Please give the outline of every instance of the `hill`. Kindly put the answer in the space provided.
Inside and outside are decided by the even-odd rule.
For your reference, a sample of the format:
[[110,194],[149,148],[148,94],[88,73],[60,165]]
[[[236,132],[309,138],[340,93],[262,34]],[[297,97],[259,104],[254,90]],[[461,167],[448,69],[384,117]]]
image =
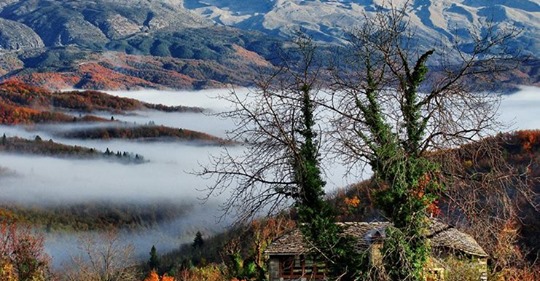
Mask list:
[[[461,173],[448,178],[448,185],[441,193],[437,206],[433,210],[433,215],[442,220],[473,236],[490,255],[491,278],[507,278],[503,280],[535,280],[540,274],[540,270],[537,258],[540,253],[538,237],[540,237],[540,224],[536,207],[540,204],[540,166],[538,162],[540,155],[540,131],[533,130],[499,134],[482,140],[476,143],[453,150],[445,151],[432,155],[442,163],[444,158],[456,163]],[[256,269],[264,265],[260,255],[268,243],[294,227],[295,211],[285,210],[280,217],[270,218],[263,218],[213,237],[207,237],[203,246],[199,249],[193,245],[188,245],[163,257],[161,270],[166,271],[189,273],[195,275],[202,270],[226,275],[231,278],[258,274]],[[341,221],[384,221],[385,219],[375,207],[372,200],[374,192],[379,188],[372,182],[368,180],[350,186],[327,196]],[[499,159],[521,173],[519,179],[534,196],[531,201],[525,201],[519,194],[519,183],[515,181],[509,185],[502,185],[503,180],[488,181],[490,187],[482,187],[480,177],[489,177],[489,171],[498,167],[485,149],[486,145],[492,148],[501,149],[503,158]],[[497,217],[492,215],[503,205],[500,204],[514,204],[516,213],[511,216]],[[467,212],[464,208],[476,205],[484,211],[475,213]],[[509,196],[505,202],[491,199],[501,199],[499,191]],[[189,271],[189,264],[194,264],[202,269]],[[492,229],[487,226],[494,221],[501,224]],[[207,266],[208,262],[214,263],[214,267]]]
[[21,124],[54,123],[93,122],[108,122],[113,120],[106,119],[88,114],[97,111],[105,111],[111,113],[124,113],[139,110],[156,110],[166,112],[194,112],[199,113],[203,112],[203,108],[180,106],[167,106],[159,104],[152,104],[146,103],[133,99],[117,97],[96,91],[80,91],[57,92],[50,91],[43,88],[32,86],[19,82],[6,82],[0,83],[0,124],[12,125]]
[[180,129],[163,126],[149,125],[140,125],[134,126],[120,123],[110,126],[82,129],[77,129],[57,134],[64,138],[89,139],[100,139],[104,140],[115,139],[126,139],[152,141],[187,141],[196,142],[202,144],[230,144],[230,142],[214,136],[205,133],[184,129]]
[[105,111],[113,113],[119,113],[138,110],[146,110],[150,109],[167,112],[194,112],[199,113],[203,112],[203,108],[182,106],[167,106],[159,104],[152,104],[139,101],[134,99],[118,97],[97,91],[68,91],[56,92],[18,82],[10,81],[0,83],[0,101],[8,105],[25,107],[29,107],[34,109],[45,108],[51,108],[57,110],[63,110],[77,112],[91,113],[97,111]]
[[142,155],[125,152],[121,153],[119,151],[115,153],[108,150],[104,151],[99,151],[93,148],[88,148],[79,146],[67,145],[55,142],[51,139],[47,141],[42,140],[41,137],[37,136],[32,140],[16,137],[8,137],[4,134],[0,139],[0,153],[11,153],[27,155],[36,155],[56,157],[82,159],[105,159],[128,164],[140,164],[145,162],[144,158]]
[[10,218],[24,224],[30,224],[39,229],[49,232],[53,231],[60,232],[92,231],[103,230],[116,230],[120,229],[133,231],[146,229],[157,226],[161,223],[168,222],[183,216],[193,207],[188,204],[181,204],[169,202],[138,203],[133,203],[109,201],[95,201],[79,203],[62,204],[45,206],[41,205],[30,206],[26,205],[0,201],[0,213],[3,219]]
[[[118,97],[95,91],[81,91],[54,92],[39,87],[31,86],[18,82],[2,82],[0,86],[0,125],[27,125],[61,123],[100,123],[92,126],[57,131],[53,129],[51,134],[66,138],[91,139],[132,139],[152,141],[195,141],[200,144],[224,144],[229,142],[220,138],[205,133],[179,128],[174,128],[149,124],[143,125],[129,124],[115,120],[113,116],[108,119],[89,114],[96,111],[123,114],[144,110],[154,110],[166,112],[183,112],[202,113],[204,109],[198,107],[170,106],[142,102],[134,99]],[[93,149],[61,145],[51,141],[43,142],[37,140],[31,141],[18,138],[6,138],[4,134],[0,151],[8,152],[42,154],[56,156],[76,155],[80,157],[97,156],[98,152]],[[124,153],[106,151],[102,156],[109,157],[117,155],[120,159],[136,162],[142,162],[142,157]]]
[[109,0],[87,1],[16,0],[0,3],[0,30],[10,30],[0,33],[0,74],[4,79],[15,77],[22,81],[53,88],[113,89],[154,88],[196,88],[219,87],[229,84],[248,85],[250,75],[257,72],[258,68],[268,67],[268,62],[262,57],[269,54],[275,41],[259,33],[218,26],[184,8],[181,1],[151,1],[133,0],[113,1]]

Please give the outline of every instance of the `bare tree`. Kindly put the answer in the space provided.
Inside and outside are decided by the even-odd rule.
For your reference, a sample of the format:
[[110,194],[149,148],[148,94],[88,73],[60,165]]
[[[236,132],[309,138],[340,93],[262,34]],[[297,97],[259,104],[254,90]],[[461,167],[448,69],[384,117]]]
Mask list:
[[230,101],[237,106],[236,110],[223,114],[238,121],[238,128],[232,132],[233,139],[244,140],[245,154],[237,158],[228,153],[216,158],[212,169],[205,168],[201,175],[217,176],[216,184],[209,188],[209,195],[219,191],[224,191],[232,185],[232,198],[225,205],[225,212],[229,211],[234,207],[240,207],[240,221],[252,217],[265,208],[271,213],[282,208],[283,203],[295,207],[299,226],[304,236],[317,250],[315,254],[325,260],[329,268],[329,276],[348,280],[359,276],[356,268],[359,264],[360,254],[354,250],[353,240],[343,236],[341,227],[335,223],[335,215],[330,205],[326,202],[320,160],[320,140],[317,136],[320,129],[316,126],[317,116],[316,106],[319,102],[320,75],[322,70],[316,62],[316,49],[309,37],[301,36],[296,40],[299,63],[293,65],[290,58],[285,58],[283,66],[267,79],[262,79],[252,97],[242,99],[233,91]]
[[[241,210],[241,218],[249,218],[265,207],[270,213],[293,202],[300,206],[307,202],[304,183],[301,179],[304,162],[302,149],[308,139],[305,134],[305,115],[302,110],[306,95],[313,105],[333,113],[331,148],[349,167],[370,166],[374,173],[376,205],[395,226],[388,229],[383,249],[384,273],[389,280],[420,280],[430,250],[425,235],[429,222],[429,213],[447,186],[453,184],[453,174],[458,168],[448,161],[437,162],[437,153],[474,142],[495,132],[500,126],[495,120],[499,97],[496,93],[478,90],[475,85],[493,80],[493,75],[505,70],[515,62],[513,54],[509,54],[506,43],[516,35],[515,30],[488,25],[477,33],[471,32],[468,42],[455,41],[453,47],[423,48],[409,26],[407,19],[409,4],[398,7],[390,5],[373,17],[366,17],[364,24],[351,33],[350,42],[334,65],[328,95],[320,94],[322,68],[313,66],[315,57],[308,47],[299,51],[308,50],[300,67],[284,66],[267,79],[260,79],[256,90],[243,97],[233,92],[227,99],[238,107],[224,116],[237,120],[238,129],[232,132],[232,138],[242,142],[246,154],[237,155],[227,152],[215,158],[212,166],[206,168],[201,174],[216,177],[216,184],[209,188],[209,196],[231,191],[230,201],[225,204],[225,212],[237,208]],[[511,198],[501,187],[492,184],[502,179],[490,176],[486,178],[483,193],[497,188],[499,197],[491,199],[505,202]],[[504,214],[513,215],[516,204],[496,204]],[[491,201],[478,200],[466,212],[482,212],[479,203]],[[313,232],[307,237],[315,237],[312,242],[325,253],[324,247]],[[499,159],[495,149],[486,154],[493,161]],[[530,200],[531,196],[523,185],[519,190],[522,195]],[[508,178],[515,179],[512,169],[501,168],[498,173],[511,172]],[[455,196],[455,200],[472,200]],[[320,189],[314,198],[321,198]],[[311,226],[304,234],[316,229]],[[466,193],[473,197],[477,193]]]
[[[497,29],[492,24],[477,34],[470,34],[467,52],[462,47],[462,41],[449,48],[432,49],[420,47],[407,22],[408,3],[401,7],[389,5],[388,10],[366,18],[363,25],[351,33],[351,39],[344,56],[335,66],[333,93],[323,105],[335,113],[334,134],[336,152],[348,165],[369,165],[374,172],[376,203],[395,227],[388,231],[384,249],[386,271],[392,280],[419,280],[429,251],[424,234],[428,223],[428,211],[449,183],[448,173],[456,172],[449,161],[435,162],[432,156],[438,151],[456,148],[494,133],[500,126],[495,120],[499,97],[495,92],[479,91],[472,86],[482,82],[488,82],[492,75],[506,70],[510,62],[516,62],[513,54],[508,55],[507,42],[517,34],[513,29]],[[471,196],[499,190],[491,200],[503,200],[496,205],[501,208],[500,214],[511,215],[516,205],[510,204],[504,185],[493,185],[498,179],[491,175],[485,178],[484,189],[467,194]],[[467,206],[474,198],[453,197],[461,201],[469,214],[480,211],[478,202],[489,203],[486,199]],[[500,159],[496,149],[484,150],[484,155],[492,160]],[[519,192],[529,199],[530,194],[523,185]],[[512,169],[504,168],[498,171],[512,172]],[[515,179],[514,174],[507,174],[508,178]]]
[[471,233],[490,255],[492,264],[492,273],[497,273],[510,267],[528,270],[529,265],[526,259],[527,249],[517,246],[521,227],[527,227],[522,216],[528,209],[538,215],[538,196],[535,192],[534,186],[538,184],[540,179],[534,176],[530,168],[532,163],[530,158],[528,164],[518,164],[509,157],[507,148],[516,136],[509,134],[499,134],[481,141],[433,155],[433,159],[440,164],[443,172],[446,188],[440,192],[442,214],[446,219]]
[[138,274],[136,267],[137,265],[133,257],[133,245],[127,245],[120,240],[117,232],[113,231],[109,231],[101,235],[88,235],[80,239],[80,250],[84,253],[73,258],[73,264],[76,266],[68,266],[64,275],[64,280],[83,281],[119,281],[140,280]]
[[[324,104],[337,114],[335,132],[339,134],[336,139],[341,145],[337,153],[353,166],[361,160],[368,163],[375,154],[369,144],[378,137],[369,124],[371,114],[377,113],[404,150],[418,154],[430,151],[455,147],[492,134],[502,127],[496,119],[496,113],[500,99],[500,93],[482,91],[478,87],[487,79],[510,68],[507,62],[519,63],[505,47],[507,42],[516,35],[516,30],[506,29],[496,32],[495,26],[491,25],[482,30],[473,30],[483,34],[471,33],[469,42],[456,41],[453,46],[440,46],[436,49],[422,47],[407,21],[408,4],[402,7],[389,6],[388,11],[378,13],[373,17],[366,17],[364,25],[351,31],[349,45],[345,47],[343,56],[335,65],[332,99]],[[461,45],[471,45],[469,52],[463,51]]]
[[[236,128],[229,133],[230,138],[240,143],[241,153],[236,148],[224,149],[223,154],[212,157],[211,164],[204,168],[199,174],[206,177],[214,177],[215,183],[208,188],[208,197],[228,193],[230,199],[223,206],[226,214],[238,211],[238,221],[244,221],[263,212],[270,214],[280,211],[296,202],[309,201],[307,192],[300,172],[305,161],[302,154],[302,146],[308,141],[313,143],[313,155],[318,155],[319,149],[314,127],[308,129],[314,133],[308,137],[312,139],[307,141],[305,133],[306,129],[305,114],[306,102],[314,106],[320,90],[320,82],[319,77],[321,69],[316,60],[316,49],[309,38],[301,37],[296,41],[297,48],[292,49],[296,56],[301,57],[301,62],[293,65],[290,58],[283,58],[283,64],[274,72],[262,76],[257,82],[256,88],[245,96],[235,91],[222,98],[236,107],[231,111],[220,114],[225,118],[232,118],[236,123]],[[316,198],[321,194],[324,183],[321,182],[318,187]],[[315,109],[307,109],[309,114],[315,114]],[[317,116],[309,116],[315,121]],[[284,56],[292,54],[283,52]]]

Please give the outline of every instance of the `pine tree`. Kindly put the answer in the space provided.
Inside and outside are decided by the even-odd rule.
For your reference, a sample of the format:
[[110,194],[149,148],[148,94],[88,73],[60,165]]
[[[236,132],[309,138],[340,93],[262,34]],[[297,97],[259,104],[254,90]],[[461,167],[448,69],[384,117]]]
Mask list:
[[151,270],[158,270],[160,265],[159,256],[158,258],[157,251],[154,245],[153,245],[149,254],[150,254],[150,258],[148,262],[148,265]]
[[195,236],[194,241],[192,246],[195,248],[202,248],[203,244],[204,246],[204,241],[202,237],[202,235],[200,231],[198,231]]

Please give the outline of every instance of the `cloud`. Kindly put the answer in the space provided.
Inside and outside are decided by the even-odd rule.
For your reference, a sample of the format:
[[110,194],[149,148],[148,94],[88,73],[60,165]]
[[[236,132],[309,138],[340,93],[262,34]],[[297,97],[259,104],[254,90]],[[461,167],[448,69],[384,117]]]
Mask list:
[[504,95],[499,110],[500,115],[499,119],[509,125],[509,130],[530,129],[540,129],[540,118],[538,118],[538,113],[540,109],[540,88],[538,87],[523,86],[519,92],[509,95]]

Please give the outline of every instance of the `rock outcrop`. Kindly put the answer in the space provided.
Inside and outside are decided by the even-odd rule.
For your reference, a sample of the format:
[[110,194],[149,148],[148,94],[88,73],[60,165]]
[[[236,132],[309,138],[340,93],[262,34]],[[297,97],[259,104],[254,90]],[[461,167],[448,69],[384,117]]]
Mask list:
[[25,25],[21,23],[14,21],[3,19],[0,18],[0,53],[8,51],[13,51],[20,50],[41,48],[45,46],[39,35],[35,33],[32,29]]

